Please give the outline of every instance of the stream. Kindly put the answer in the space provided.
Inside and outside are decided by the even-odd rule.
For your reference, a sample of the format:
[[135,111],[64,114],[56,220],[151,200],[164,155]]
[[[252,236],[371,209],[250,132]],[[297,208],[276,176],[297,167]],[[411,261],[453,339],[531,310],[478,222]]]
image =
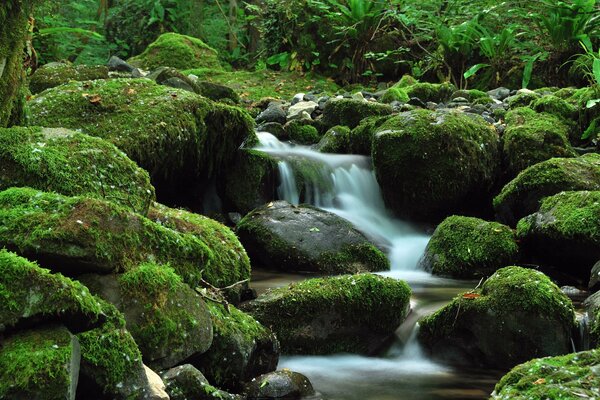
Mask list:
[[[370,158],[365,156],[321,153],[304,146],[282,142],[267,132],[258,132],[259,143],[258,149],[278,159],[280,181],[278,197],[293,204],[307,203],[336,214],[348,220],[387,254],[391,265],[391,270],[378,274],[406,281],[412,287],[411,312],[406,321],[397,329],[394,343],[379,355],[371,357],[348,354],[321,356],[282,356],[279,368],[288,368],[308,376],[316,390],[327,400],[454,399],[487,399],[502,372],[478,369],[462,370],[433,361],[422,350],[416,340],[417,320],[443,306],[457,294],[474,288],[479,282],[438,278],[416,267],[430,237],[410,225],[394,217],[385,207],[379,186],[372,170]],[[299,275],[254,271],[251,284],[260,294],[269,288],[283,286],[291,282],[306,279],[306,275]],[[303,179],[299,189],[298,178]]]

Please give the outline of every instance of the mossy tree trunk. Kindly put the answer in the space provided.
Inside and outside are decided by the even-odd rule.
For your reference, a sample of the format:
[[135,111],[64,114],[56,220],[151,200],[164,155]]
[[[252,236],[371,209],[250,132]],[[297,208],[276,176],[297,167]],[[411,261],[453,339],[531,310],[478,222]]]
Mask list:
[[23,67],[23,59],[25,42],[27,35],[28,18],[32,11],[33,4],[38,0],[3,0],[0,10],[0,127],[5,127],[18,121],[24,104],[22,87],[25,83]]

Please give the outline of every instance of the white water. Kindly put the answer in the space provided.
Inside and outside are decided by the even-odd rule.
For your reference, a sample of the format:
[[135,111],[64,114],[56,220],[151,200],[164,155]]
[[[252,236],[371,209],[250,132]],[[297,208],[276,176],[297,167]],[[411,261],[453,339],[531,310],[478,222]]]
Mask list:
[[[411,283],[430,282],[435,279],[430,274],[417,270],[417,262],[429,239],[428,236],[418,233],[407,224],[393,217],[385,207],[380,189],[371,166],[370,157],[358,155],[344,155],[321,153],[311,149],[307,146],[295,145],[281,142],[270,133],[258,132],[260,143],[258,149],[277,157],[280,161],[278,166],[282,182],[278,189],[279,198],[296,205],[301,201],[334,213],[350,221],[354,226],[386,251],[391,264],[391,271],[382,274],[407,280]],[[295,162],[306,162],[316,166],[320,175],[318,180],[307,180],[304,185],[304,195],[302,199],[297,187],[293,166]]]

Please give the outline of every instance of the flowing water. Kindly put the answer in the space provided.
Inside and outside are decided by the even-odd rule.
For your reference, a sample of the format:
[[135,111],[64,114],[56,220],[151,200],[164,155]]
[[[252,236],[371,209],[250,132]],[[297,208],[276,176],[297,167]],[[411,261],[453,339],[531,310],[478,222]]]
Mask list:
[[[346,219],[384,250],[390,260],[391,270],[380,274],[407,281],[413,290],[412,311],[403,325],[397,330],[395,343],[386,351],[376,357],[345,354],[325,356],[283,356],[279,367],[301,372],[309,377],[318,392],[331,400],[443,399],[486,399],[500,375],[498,371],[460,370],[432,361],[425,355],[416,340],[417,319],[441,307],[457,294],[475,287],[477,282],[451,280],[435,277],[417,268],[418,259],[423,253],[429,237],[406,223],[395,218],[385,207],[382,196],[368,157],[356,155],[344,155],[320,153],[308,147],[283,143],[269,133],[259,132],[259,149],[278,159],[280,182],[278,197],[293,204],[308,203],[336,214]],[[253,286],[260,292],[270,287],[282,286],[290,282],[305,279],[307,276],[258,272],[253,275]]]

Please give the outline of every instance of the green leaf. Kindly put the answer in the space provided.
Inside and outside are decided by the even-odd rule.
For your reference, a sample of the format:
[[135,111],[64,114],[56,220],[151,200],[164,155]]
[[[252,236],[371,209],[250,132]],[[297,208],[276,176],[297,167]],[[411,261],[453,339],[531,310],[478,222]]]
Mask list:
[[594,58],[593,65],[593,75],[596,83],[600,84],[600,58]]
[[592,100],[588,100],[586,104],[586,108],[590,109],[596,106],[596,104],[600,103],[600,99],[590,99]]
[[481,63],[479,64],[473,65],[473,66],[466,71],[465,71],[463,75],[465,79],[467,79],[476,74],[479,70],[483,68],[490,67],[490,65],[489,64]]
[[310,228],[309,231],[312,232],[320,232],[320,230],[318,228],[314,227],[312,228]]
[[524,70],[523,72],[522,87],[525,88],[529,85],[531,78],[535,61],[543,54],[539,53],[534,56],[528,58],[525,64]]
[[581,137],[582,140],[586,140],[592,138],[592,137],[597,135],[597,133],[596,128],[597,124],[596,120],[593,120],[589,127],[585,130]]

